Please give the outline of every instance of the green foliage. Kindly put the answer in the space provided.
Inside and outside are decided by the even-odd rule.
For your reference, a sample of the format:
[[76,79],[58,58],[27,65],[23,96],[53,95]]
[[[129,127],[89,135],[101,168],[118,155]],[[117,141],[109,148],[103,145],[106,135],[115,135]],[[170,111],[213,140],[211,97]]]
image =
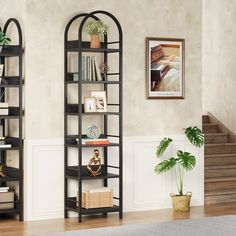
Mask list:
[[192,170],[195,166],[196,162],[196,158],[192,154],[188,152],[184,152],[180,150],[178,150],[177,155],[179,158],[178,160],[182,167],[187,171],[188,171]]
[[[167,160],[165,160],[156,165],[155,170],[156,173],[159,174],[166,172],[170,170],[174,169],[176,177],[177,186],[179,194],[179,195],[183,195],[183,185],[184,171],[189,171],[193,170],[196,164],[196,159],[194,155],[188,152],[183,152],[185,151],[178,150],[176,155],[178,156],[174,157],[171,157]],[[200,148],[203,145],[204,141],[204,137],[200,129],[195,126],[193,127],[189,127],[185,129],[185,133],[187,137],[193,145]],[[162,156],[165,151],[169,145],[172,141],[172,139],[168,138],[164,138],[160,143],[156,151],[156,156],[158,157]]]
[[162,139],[158,147],[157,146],[156,155],[158,157],[162,156],[165,151],[169,145],[173,140],[170,138],[166,138]]
[[189,127],[185,129],[184,128],[185,132],[185,133],[187,137],[192,144],[197,147],[201,147],[204,143],[204,137],[202,132],[198,127],[194,126],[195,127]]
[[107,34],[108,30],[109,27],[100,20],[93,20],[89,21],[85,24],[84,31],[91,35],[100,35]]
[[10,41],[11,43],[11,39],[6,37],[5,33],[0,30],[0,46],[2,46],[7,45]]
[[157,172],[159,174],[165,172],[166,172],[174,167],[177,163],[176,159],[173,157],[167,160],[165,160],[157,165],[155,168],[155,172]]

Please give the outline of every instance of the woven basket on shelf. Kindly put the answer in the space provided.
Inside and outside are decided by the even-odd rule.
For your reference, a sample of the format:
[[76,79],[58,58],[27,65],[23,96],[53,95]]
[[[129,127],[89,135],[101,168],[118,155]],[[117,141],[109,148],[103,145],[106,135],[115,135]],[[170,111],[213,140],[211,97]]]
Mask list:
[[173,193],[170,194],[170,195],[172,199],[174,211],[179,212],[189,212],[190,210],[190,203],[192,194],[191,192],[187,192],[186,195],[176,195]]
[[[88,191],[86,192],[82,192],[82,207],[86,209],[96,208],[113,207],[113,193],[112,191],[104,192],[92,192]],[[78,193],[77,195],[77,207],[78,205]]]

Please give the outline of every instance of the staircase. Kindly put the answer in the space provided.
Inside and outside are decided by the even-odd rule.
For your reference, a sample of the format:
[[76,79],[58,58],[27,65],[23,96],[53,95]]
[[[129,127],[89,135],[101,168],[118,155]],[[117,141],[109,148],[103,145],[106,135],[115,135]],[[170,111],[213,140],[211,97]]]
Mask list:
[[215,118],[205,114],[202,118],[203,126],[203,132],[205,136],[205,204],[207,205],[211,204],[230,203],[236,203],[236,143],[234,139],[231,132],[219,122]]

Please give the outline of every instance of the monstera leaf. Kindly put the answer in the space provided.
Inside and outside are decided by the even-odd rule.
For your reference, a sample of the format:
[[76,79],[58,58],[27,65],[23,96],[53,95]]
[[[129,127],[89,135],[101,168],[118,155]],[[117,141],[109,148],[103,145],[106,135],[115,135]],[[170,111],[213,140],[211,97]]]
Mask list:
[[172,141],[172,139],[170,138],[165,138],[162,140],[161,141],[158,147],[157,146],[156,155],[158,157],[162,156],[165,151],[169,145]]
[[192,144],[197,147],[201,147],[204,143],[204,136],[202,132],[198,127],[194,126],[195,127],[189,127],[185,129],[184,128],[185,132],[185,133],[187,137]]
[[165,172],[166,172],[174,167],[177,163],[176,159],[173,157],[167,160],[165,160],[157,165],[155,168],[155,172],[157,172],[159,174]]
[[191,170],[195,167],[196,162],[195,155],[194,157],[191,153],[180,151],[180,149],[177,153],[178,159],[179,162],[186,171],[190,171]]

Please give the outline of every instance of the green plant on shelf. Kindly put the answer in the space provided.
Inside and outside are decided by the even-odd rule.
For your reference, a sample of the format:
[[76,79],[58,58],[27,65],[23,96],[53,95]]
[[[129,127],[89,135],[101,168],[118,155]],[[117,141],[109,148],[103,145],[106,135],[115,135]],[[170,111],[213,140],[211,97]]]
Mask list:
[[84,31],[91,35],[102,35],[107,34],[108,30],[109,27],[100,20],[93,20],[89,21],[85,24]]
[[11,39],[7,37],[6,37],[5,33],[0,30],[0,46],[4,46],[10,43],[11,41]]
[[[193,170],[196,164],[196,158],[193,154],[181,150],[177,150],[176,157],[173,157],[173,156],[168,159],[161,162],[155,167],[155,173],[160,174],[171,170],[174,169],[177,187],[180,196],[184,195],[183,192],[184,172]],[[197,127],[195,126],[193,127],[189,127],[185,129],[184,130],[186,136],[191,143],[195,146],[199,148],[204,144],[204,137],[201,130]],[[158,147],[157,146],[156,154],[157,158],[161,157],[169,146],[170,144],[173,140],[170,138],[165,138],[163,139],[162,139]]]

